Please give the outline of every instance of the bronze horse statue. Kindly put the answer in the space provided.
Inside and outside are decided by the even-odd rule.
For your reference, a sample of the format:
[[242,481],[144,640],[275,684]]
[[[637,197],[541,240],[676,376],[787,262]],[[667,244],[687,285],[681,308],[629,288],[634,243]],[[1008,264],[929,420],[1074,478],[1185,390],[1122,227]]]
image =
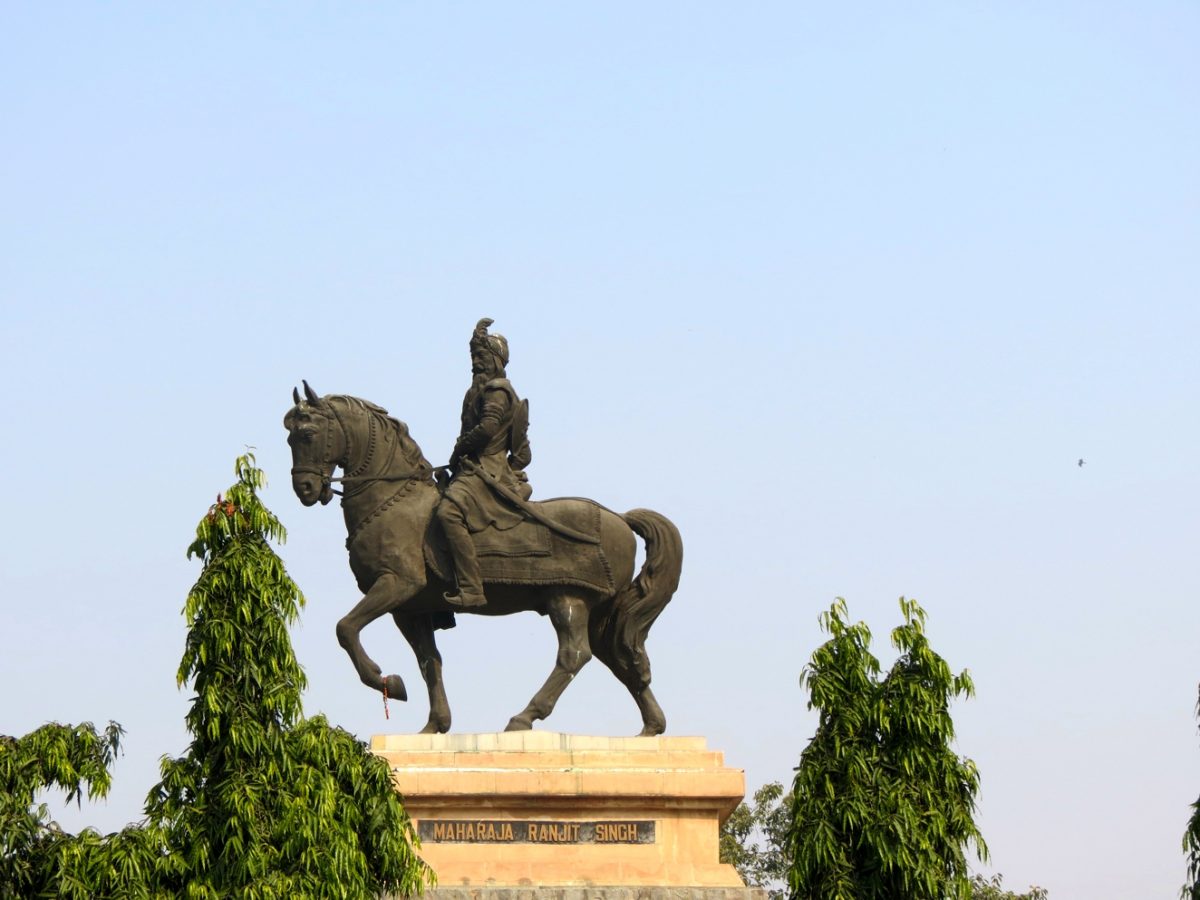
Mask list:
[[[434,628],[451,627],[454,611],[493,616],[532,610],[551,619],[559,646],[553,670],[526,707],[510,719],[505,730],[529,730],[535,720],[549,716],[563,690],[593,655],[607,665],[633,696],[643,719],[642,736],[659,735],[665,730],[665,717],[650,688],[651,672],[644,644],[648,630],[678,587],[683,547],[678,530],[665,516],[640,508],[621,515],[585,498],[543,500],[538,507],[546,522],[566,522],[562,536],[544,528],[528,552],[510,552],[506,534],[477,536],[493,542],[483,573],[487,605],[463,610],[448,603],[443,594],[452,588],[453,569],[437,563],[446,553],[433,515],[440,496],[433,469],[404,424],[373,403],[346,395],[319,396],[305,383],[305,397],[293,390],[294,405],[284,417],[293,458],[292,480],[295,493],[305,506],[328,503],[340,482],[351,569],[364,596],[336,625],[336,634],[364,684],[393,699],[408,699],[404,681],[396,674],[385,675],[363,648],[359,635],[366,625],[389,612],[416,655],[429,694],[430,714],[422,733],[447,733],[452,719],[443,684]],[[645,562],[635,578],[635,533],[645,542]],[[590,523],[593,539],[578,540]]]

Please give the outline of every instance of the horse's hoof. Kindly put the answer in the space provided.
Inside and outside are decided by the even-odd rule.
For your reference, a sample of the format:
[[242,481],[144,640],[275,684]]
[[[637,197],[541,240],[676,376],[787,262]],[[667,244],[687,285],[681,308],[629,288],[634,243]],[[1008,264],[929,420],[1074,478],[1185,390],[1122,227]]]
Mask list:
[[665,717],[658,717],[644,720],[644,726],[638,736],[641,737],[653,737],[661,735],[665,732],[666,724]]
[[519,716],[514,716],[509,722],[505,729],[506,732],[510,732],[531,730],[532,726],[532,721],[523,718]]
[[395,674],[386,676],[383,681],[387,699],[394,699],[402,702],[407,701],[408,697],[406,687],[401,677]]

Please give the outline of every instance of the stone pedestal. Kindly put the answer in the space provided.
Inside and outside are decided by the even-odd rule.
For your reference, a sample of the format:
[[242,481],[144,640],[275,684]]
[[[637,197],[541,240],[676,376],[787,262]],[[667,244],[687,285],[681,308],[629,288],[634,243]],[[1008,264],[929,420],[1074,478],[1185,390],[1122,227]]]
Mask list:
[[[744,772],[724,766],[722,753],[708,750],[703,737],[606,738],[532,731],[494,734],[375,736],[370,746],[391,764],[397,785],[422,838],[421,855],[438,874],[439,894],[455,890],[477,896],[521,888],[562,893],[593,895],[595,889],[673,888],[672,896],[749,894],[732,866],[718,863],[718,828],[744,796]],[[647,892],[632,890],[631,898]]]

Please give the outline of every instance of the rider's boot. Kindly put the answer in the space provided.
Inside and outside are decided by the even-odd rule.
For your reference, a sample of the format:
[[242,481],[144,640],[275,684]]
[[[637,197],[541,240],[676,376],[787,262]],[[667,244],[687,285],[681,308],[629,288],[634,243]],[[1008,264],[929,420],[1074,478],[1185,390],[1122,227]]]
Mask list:
[[443,502],[442,507],[450,506],[451,510],[446,514],[439,508],[439,516],[455,565],[458,593],[444,593],[445,600],[456,607],[467,608],[484,606],[487,602],[483,589],[482,580],[473,542],[466,526],[456,508]]

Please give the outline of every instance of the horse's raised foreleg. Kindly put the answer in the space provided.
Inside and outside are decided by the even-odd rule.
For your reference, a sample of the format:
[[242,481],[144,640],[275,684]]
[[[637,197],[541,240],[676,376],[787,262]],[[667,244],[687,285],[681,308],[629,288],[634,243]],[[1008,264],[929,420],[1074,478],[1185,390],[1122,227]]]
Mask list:
[[397,625],[413,649],[428,690],[430,710],[427,723],[420,733],[444,733],[450,730],[451,715],[442,680],[442,659],[436,645],[435,636],[431,618],[428,614],[409,616],[397,611],[392,613]]
[[388,698],[407,701],[407,693],[402,679],[397,675],[383,677],[381,668],[367,655],[360,641],[360,633],[364,627],[384,614],[393,610],[416,592],[399,576],[393,573],[385,573],[378,577],[369,590],[350,612],[337,623],[336,630],[338,641],[348,654],[362,682],[369,687],[381,691],[386,688]]
[[505,731],[529,730],[534,720],[545,719],[552,712],[562,692],[592,655],[588,638],[588,609],[583,599],[560,592],[547,605],[547,613],[556,631],[559,646],[554,669],[543,685],[524,710],[509,721]]

